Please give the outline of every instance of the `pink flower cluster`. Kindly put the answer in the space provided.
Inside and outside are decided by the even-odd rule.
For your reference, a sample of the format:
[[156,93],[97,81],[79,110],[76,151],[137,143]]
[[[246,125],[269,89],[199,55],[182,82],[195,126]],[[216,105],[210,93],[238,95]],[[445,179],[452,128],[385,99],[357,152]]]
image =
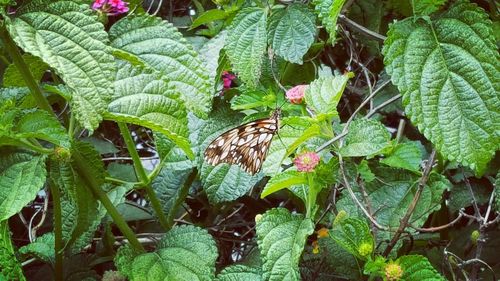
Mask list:
[[92,5],[92,9],[96,10],[100,10],[105,13],[109,15],[115,15],[128,12],[129,11],[128,4],[128,3],[121,0],[95,0],[93,4]]
[[223,85],[223,89],[225,90],[231,88],[232,81],[236,79],[236,76],[233,74],[227,71],[223,71],[221,77],[222,75]]
[[290,102],[294,104],[298,104],[302,103],[304,96],[305,91],[308,86],[309,85],[298,85],[290,89],[286,92],[286,97]]
[[294,163],[297,168],[298,171],[303,172],[312,172],[314,169],[319,163],[320,159],[319,155],[314,152],[306,152],[301,154],[300,154],[294,159]]

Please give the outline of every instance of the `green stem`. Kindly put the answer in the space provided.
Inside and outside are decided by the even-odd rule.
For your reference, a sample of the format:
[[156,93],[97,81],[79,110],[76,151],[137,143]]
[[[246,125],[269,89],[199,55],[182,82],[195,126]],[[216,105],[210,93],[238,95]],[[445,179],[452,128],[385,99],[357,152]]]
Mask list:
[[104,191],[100,187],[91,171],[88,167],[87,162],[77,150],[73,150],[72,154],[75,164],[86,185],[90,188],[95,197],[101,202],[113,220],[116,225],[122,233],[128,240],[131,246],[138,251],[144,252],[145,251],[143,247],[138,240],[134,233],[123,218],[119,213]]
[[151,203],[151,205],[160,222],[160,223],[165,230],[169,229],[169,224],[167,218],[164,213],[160,202],[156,194],[151,186],[150,180],[142,164],[141,160],[137,151],[129,130],[126,124],[118,121],[118,126],[126,144],[128,152],[132,159],[134,164],[135,170],[139,179],[142,183]]
[[141,182],[132,182],[126,181],[119,179],[111,177],[105,177],[105,181],[113,183],[120,185],[127,184],[132,184],[135,186],[132,188],[137,189],[143,187],[143,183]]
[[312,173],[307,173],[308,183],[309,189],[308,189],[307,207],[306,214],[306,218],[314,219],[313,216],[314,216],[313,212],[313,208],[316,200],[316,192],[314,186],[313,178]]
[[54,227],[55,249],[55,281],[63,281],[63,255],[62,224],[61,197],[59,187],[52,182],[50,185],[51,194],[52,194],[53,207],[54,223],[53,221]]
[[23,78],[38,106],[43,109],[52,114],[54,113],[50,105],[47,100],[43,95],[37,81],[34,78],[22,56],[17,46],[10,36],[6,28],[5,23],[0,26],[0,38],[5,43],[5,48],[12,59],[16,67]]
[[194,168],[187,178],[184,184],[179,191],[178,195],[168,214],[167,218],[168,226],[167,230],[171,229],[173,225],[175,215],[179,207],[185,199],[193,182],[196,178],[197,174],[197,170],[198,169]]

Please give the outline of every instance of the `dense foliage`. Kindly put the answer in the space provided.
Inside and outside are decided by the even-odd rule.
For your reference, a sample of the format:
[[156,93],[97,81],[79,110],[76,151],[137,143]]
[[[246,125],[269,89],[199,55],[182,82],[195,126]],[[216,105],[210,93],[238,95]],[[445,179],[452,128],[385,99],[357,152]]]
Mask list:
[[[0,280],[460,280],[497,280],[500,276],[500,181],[498,152],[500,144],[500,12],[497,1],[477,0],[383,0],[247,1],[243,0],[143,1],[100,0],[22,1],[0,0]],[[280,125],[267,150],[237,150],[256,162],[258,152],[268,154],[258,174],[247,173],[241,165],[208,165],[204,152],[211,142],[227,130],[252,121],[268,118],[276,110],[281,109]],[[259,144],[268,136],[257,130],[253,136]]]

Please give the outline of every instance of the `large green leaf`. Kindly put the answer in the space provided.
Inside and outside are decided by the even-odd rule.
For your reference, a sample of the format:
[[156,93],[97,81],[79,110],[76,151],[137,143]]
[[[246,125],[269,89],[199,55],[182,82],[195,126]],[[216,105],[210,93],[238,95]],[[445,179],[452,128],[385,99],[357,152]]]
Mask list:
[[491,22],[485,12],[474,4],[459,0],[444,13],[430,22],[411,18],[392,24],[383,51],[385,64],[394,84],[396,84],[403,95],[405,110],[411,120],[448,160],[455,160],[467,165],[481,173],[500,145],[500,135],[497,129],[500,125],[500,100],[498,94],[500,90],[500,58],[493,34]]
[[286,60],[293,63],[302,64],[304,55],[305,55],[314,41],[317,31],[315,21],[315,16],[312,10],[303,4],[293,4],[273,12],[269,19],[268,34],[268,39],[269,43],[276,55],[280,56]]
[[347,157],[351,157],[368,156],[376,154],[389,145],[391,135],[381,122],[369,119],[358,119],[353,121],[349,127],[349,131],[346,140],[346,146],[342,147],[340,151],[341,155]]
[[219,65],[220,53],[225,44],[225,41],[227,37],[227,32],[223,31],[218,34],[218,35],[206,42],[203,46],[199,51],[199,55],[207,70],[211,85],[214,84],[217,80],[218,69]]
[[17,17],[7,26],[11,35],[18,45],[25,51],[39,57],[55,71],[72,91],[71,103],[73,112],[80,123],[87,129],[92,130],[97,127],[102,118],[102,114],[106,111],[107,102],[112,92],[112,83],[115,67],[114,60],[110,53],[107,36],[103,26],[98,20],[97,15],[90,10],[87,5],[80,5],[70,1],[60,1],[36,0],[16,12]]
[[350,77],[352,77],[352,73],[348,73],[343,75],[320,77],[312,82],[306,90],[305,93],[305,100],[308,106],[318,113],[334,115],[338,113],[336,108],[339,101]]
[[217,276],[217,281],[259,281],[263,280],[261,275],[262,275],[261,269],[251,267],[244,265],[233,265],[223,269]]
[[131,278],[132,281],[150,280],[183,280],[187,281],[194,280],[213,280],[215,276],[215,262],[218,256],[215,242],[206,230],[193,226],[182,226],[174,228],[168,232],[160,242],[156,251],[152,253],[148,253],[137,256],[133,261],[132,265]]
[[300,275],[298,266],[305,244],[307,237],[313,233],[314,229],[314,224],[311,220],[300,215],[290,213],[287,209],[281,208],[268,210],[261,218],[256,221],[256,231],[258,239],[258,243],[263,261],[264,280],[300,280]]
[[151,69],[137,68],[125,62],[118,63],[119,69],[116,76],[115,89],[113,97],[108,107],[109,111],[106,115],[107,119],[136,124],[156,130],[162,133],[175,143],[189,155],[193,155],[187,138],[188,134],[187,121],[187,113],[184,103],[173,87],[163,79],[161,73]]
[[426,257],[418,255],[410,255],[406,256],[401,256],[397,261],[401,267],[403,271],[402,281],[442,281],[446,280],[443,276],[439,274]]
[[22,281],[26,280],[23,274],[23,271],[20,263],[17,259],[15,255],[13,246],[11,241],[9,232],[8,221],[6,220],[4,221],[0,221],[0,280],[17,280]]
[[266,29],[267,23],[267,15],[266,11],[260,8],[245,8],[240,10],[233,20],[232,24],[228,28],[228,36],[226,40],[225,50],[233,66],[233,70],[238,73],[239,78],[250,87],[255,87],[259,80],[262,71],[263,61],[267,43]]
[[315,9],[322,23],[332,39],[335,39],[336,35],[337,27],[337,20],[343,6],[346,0],[313,0],[313,4],[315,5]]
[[206,72],[197,54],[173,25],[164,21],[157,17],[143,15],[138,16],[128,16],[123,18],[112,26],[109,32],[110,37],[112,41],[112,46],[135,55],[144,63],[146,67],[151,68],[159,72],[168,85],[174,88],[176,92],[180,93],[184,101],[187,108],[200,116],[205,117],[210,108],[211,89]]
[[27,204],[35,198],[37,193],[44,185],[46,177],[45,160],[46,156],[34,156],[29,160],[16,163],[2,171],[0,174],[0,221],[5,220],[17,213]]

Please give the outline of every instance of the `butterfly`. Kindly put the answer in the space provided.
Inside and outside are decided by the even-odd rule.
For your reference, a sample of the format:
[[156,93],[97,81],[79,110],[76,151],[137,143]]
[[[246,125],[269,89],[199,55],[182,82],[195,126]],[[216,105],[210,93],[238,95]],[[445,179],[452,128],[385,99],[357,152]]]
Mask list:
[[205,160],[210,164],[215,166],[220,163],[226,163],[238,165],[243,168],[244,171],[253,175],[259,172],[267,155],[272,139],[279,129],[279,120],[281,116],[281,109],[275,109],[269,118],[260,119],[239,126],[225,132],[216,138],[209,144],[204,153]]

